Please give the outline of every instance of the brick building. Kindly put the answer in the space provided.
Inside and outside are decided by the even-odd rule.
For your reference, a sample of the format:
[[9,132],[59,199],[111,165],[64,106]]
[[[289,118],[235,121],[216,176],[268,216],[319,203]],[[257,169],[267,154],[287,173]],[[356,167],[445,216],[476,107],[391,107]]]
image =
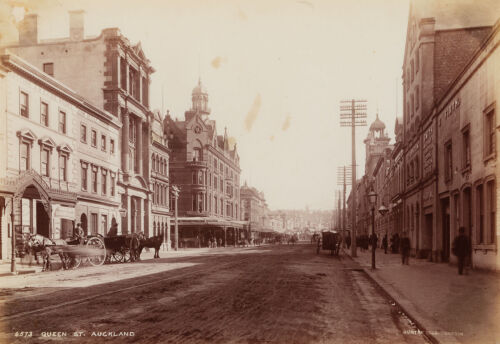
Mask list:
[[216,127],[216,121],[209,118],[211,112],[208,106],[208,93],[200,80],[192,92],[192,108],[186,112],[184,121],[174,120],[171,116],[167,116],[167,131],[170,139],[172,152],[170,166],[171,183],[180,187],[180,194],[178,202],[179,226],[179,239],[182,245],[207,246],[210,238],[222,239],[223,244],[235,244],[245,238],[249,238],[249,232],[244,227],[244,222],[240,221],[241,214],[240,199],[240,175],[239,158],[236,145],[230,145],[226,128],[223,135],[218,135]]
[[11,252],[10,239],[13,227],[19,236],[21,232],[36,233],[53,238],[64,238],[73,236],[74,221],[88,220],[84,228],[89,232],[105,234],[109,223],[114,220],[120,223],[119,199],[116,193],[117,176],[119,168],[118,152],[116,146],[120,124],[113,115],[94,106],[60,82],[13,54],[2,52],[0,69],[0,97],[7,102],[0,102],[0,121],[6,125],[0,126],[0,260],[9,259]]
[[489,1],[477,1],[471,6],[469,1],[429,1],[411,1],[409,14],[403,66],[403,86],[404,112],[403,123],[404,133],[403,146],[405,178],[405,188],[403,201],[404,217],[403,231],[409,235],[413,252],[417,257],[428,258],[434,261],[448,261],[450,256],[450,233],[448,225],[442,226],[441,215],[448,206],[441,202],[438,193],[438,179],[441,173],[437,155],[439,146],[438,137],[439,125],[436,106],[441,100],[457,76],[470,62],[471,57],[491,31],[492,26],[498,18],[500,4]]
[[[118,233],[145,232],[147,236],[153,233],[152,199],[151,166],[152,150],[152,126],[155,120],[154,115],[149,108],[149,92],[150,76],[154,71],[139,44],[133,45],[115,28],[104,29],[98,37],[84,37],[84,12],[73,10],[70,14],[70,36],[66,38],[46,40],[40,40],[38,36],[38,18],[36,14],[26,15],[20,24],[19,35],[19,44],[8,46],[9,50],[20,56],[48,74],[67,85],[84,97],[98,108],[109,112],[121,127],[115,148],[120,160],[120,168],[116,176],[117,184],[116,192],[119,198],[122,218]],[[100,146],[101,136],[97,138]]]

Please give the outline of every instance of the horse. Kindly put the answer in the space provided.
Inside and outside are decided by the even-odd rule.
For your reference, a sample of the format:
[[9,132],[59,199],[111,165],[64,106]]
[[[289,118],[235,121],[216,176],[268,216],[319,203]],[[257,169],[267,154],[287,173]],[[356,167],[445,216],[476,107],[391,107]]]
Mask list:
[[143,248],[145,247],[150,248],[154,248],[155,251],[154,258],[160,258],[159,253],[160,248],[163,242],[163,232],[161,232],[156,236],[151,237],[147,239],[141,231],[138,235],[139,242],[137,258],[139,258]]
[[41,253],[43,262],[43,266],[42,271],[51,271],[51,255],[58,254],[61,260],[62,264],[62,268],[67,269],[66,260],[67,262],[68,255],[64,253],[58,245],[67,245],[66,241],[59,239],[51,239],[43,236],[39,234],[35,234],[30,236],[27,243],[29,251],[34,255],[38,265],[38,260],[37,253]]

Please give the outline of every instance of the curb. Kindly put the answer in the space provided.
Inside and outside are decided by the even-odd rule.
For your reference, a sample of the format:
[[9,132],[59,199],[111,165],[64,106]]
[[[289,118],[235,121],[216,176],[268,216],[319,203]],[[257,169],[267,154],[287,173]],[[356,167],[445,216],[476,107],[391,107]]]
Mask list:
[[417,327],[419,330],[423,331],[423,336],[427,339],[433,344],[440,344],[441,342],[434,336],[428,330],[419,320],[410,313],[406,307],[405,307],[399,302],[396,299],[387,289],[386,287],[366,270],[366,268],[361,267],[361,264],[348,254],[346,256],[350,258],[353,262],[357,263],[360,267],[360,271],[361,271],[376,285],[383,295],[385,297],[389,299],[395,303],[396,307],[400,309]]

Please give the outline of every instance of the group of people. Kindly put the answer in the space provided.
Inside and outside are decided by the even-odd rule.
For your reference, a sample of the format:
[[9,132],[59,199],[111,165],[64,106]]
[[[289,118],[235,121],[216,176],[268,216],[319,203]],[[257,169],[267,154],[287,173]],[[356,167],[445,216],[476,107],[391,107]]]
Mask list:
[[[462,275],[466,266],[469,264],[468,260],[471,253],[471,244],[467,235],[465,235],[465,227],[459,227],[459,236],[456,236],[452,244],[452,253],[457,257],[458,265],[458,273]],[[402,263],[404,265],[409,265],[409,260],[411,248],[411,242],[406,232],[404,232],[401,238],[398,233],[392,234],[390,241],[390,249],[392,253],[401,253]],[[358,246],[363,251],[368,250],[368,245],[375,245],[376,248],[378,239],[376,235],[372,233],[372,236],[364,235],[358,236],[356,241]],[[383,250],[386,255],[389,247],[389,240],[387,234],[385,234],[381,243],[381,247]]]

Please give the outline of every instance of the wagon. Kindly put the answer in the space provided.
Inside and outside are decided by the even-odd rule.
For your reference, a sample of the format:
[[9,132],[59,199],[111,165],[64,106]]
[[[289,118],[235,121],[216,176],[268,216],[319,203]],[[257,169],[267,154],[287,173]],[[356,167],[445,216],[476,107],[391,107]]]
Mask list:
[[104,237],[104,245],[106,249],[107,255],[107,262],[111,263],[116,262],[125,262],[134,261],[138,259],[139,250],[140,242],[139,238],[137,234],[129,234],[125,235],[117,235]]
[[331,250],[331,255],[338,255],[340,247],[342,240],[340,233],[339,233],[335,231],[323,231],[322,234],[322,249],[325,250]]
[[93,235],[86,237],[81,241],[78,239],[67,241],[65,245],[56,245],[53,247],[63,253],[62,258],[67,268],[77,268],[83,262],[87,262],[94,266],[102,265],[106,260],[107,255],[103,237],[100,235]]

